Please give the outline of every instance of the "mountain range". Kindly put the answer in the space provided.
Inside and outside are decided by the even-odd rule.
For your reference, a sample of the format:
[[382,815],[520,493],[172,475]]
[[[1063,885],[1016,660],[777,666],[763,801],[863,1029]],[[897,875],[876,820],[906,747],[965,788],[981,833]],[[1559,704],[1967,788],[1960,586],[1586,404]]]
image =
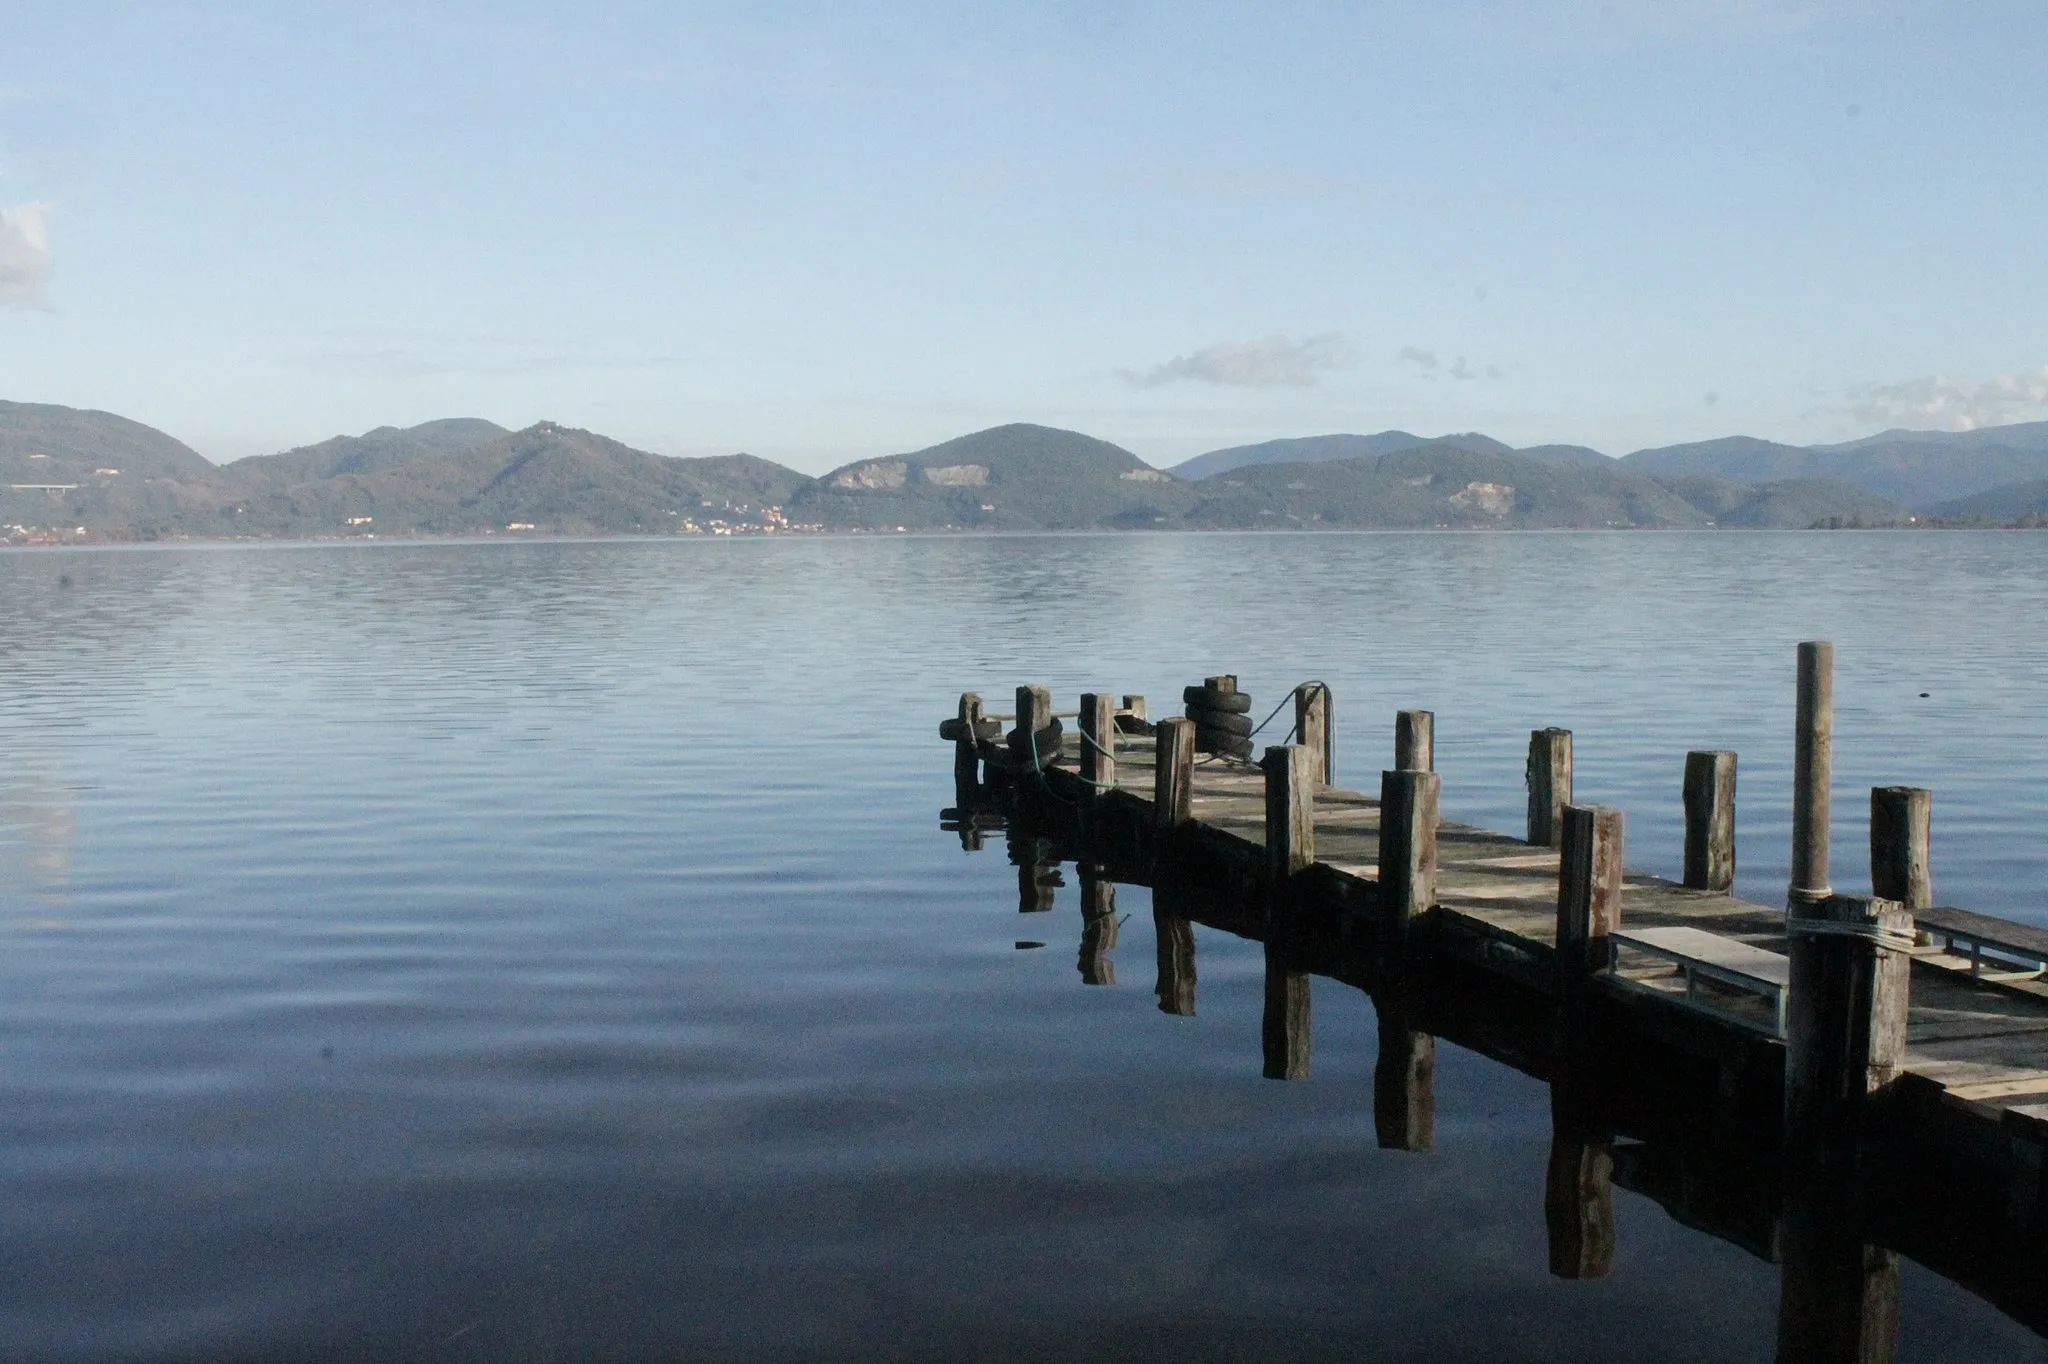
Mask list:
[[1958,433],[1891,431],[1841,445],[1800,447],[1741,437],[1638,451],[1617,459],[1575,444],[1516,448],[1476,432],[1429,438],[1403,431],[1306,437],[1219,449],[1163,471],[1118,446],[1080,433],[1027,424],[1004,425],[903,454],[858,461],[815,478],[747,454],[688,459],[649,454],[595,433],[543,422],[517,432],[471,417],[385,428],[216,466],[171,436],[113,413],[0,401],[0,539],[131,540],[507,534],[673,534],[797,530],[914,530],[1703,527],[1784,528],[1921,524],[2040,524],[2048,519],[2048,421]]

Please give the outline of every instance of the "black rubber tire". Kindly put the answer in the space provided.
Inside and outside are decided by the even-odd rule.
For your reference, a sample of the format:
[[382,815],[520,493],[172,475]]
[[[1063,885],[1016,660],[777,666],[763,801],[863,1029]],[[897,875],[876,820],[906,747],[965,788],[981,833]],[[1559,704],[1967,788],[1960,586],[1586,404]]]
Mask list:
[[1196,746],[1198,751],[1249,760],[1254,747],[1249,740],[1215,731],[1198,731]]
[[1248,693],[1215,691],[1202,686],[1190,686],[1185,688],[1183,694],[1184,704],[1191,709],[1197,708],[1230,714],[1241,714],[1249,712],[1252,707],[1252,696]]
[[[1063,729],[1058,719],[1053,722],[1033,736],[1041,767],[1060,758]],[[1010,750],[1020,763],[1029,764],[1031,760],[1031,749],[1021,731],[1013,731],[1009,737]]]
[[1194,719],[1199,729],[1207,729],[1247,738],[1253,733],[1254,723],[1249,715],[1196,711],[1192,708],[1190,718]]

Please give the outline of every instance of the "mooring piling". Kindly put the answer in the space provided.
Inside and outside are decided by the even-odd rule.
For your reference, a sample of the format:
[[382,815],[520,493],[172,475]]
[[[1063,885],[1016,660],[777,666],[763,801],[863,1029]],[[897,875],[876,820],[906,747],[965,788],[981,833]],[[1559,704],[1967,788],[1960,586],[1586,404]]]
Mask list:
[[1829,881],[1832,748],[1833,645],[1824,641],[1809,641],[1798,644],[1791,872],[1787,906],[1795,909],[1820,904],[1833,894]]
[[1117,705],[1115,698],[1105,693],[1084,693],[1080,699],[1079,727],[1081,736],[1081,775],[1091,794],[1098,798],[1116,786]]
[[1558,847],[1561,836],[1561,812],[1573,799],[1572,732],[1558,727],[1532,731],[1525,775],[1528,796],[1527,841],[1535,846]]
[[1736,867],[1735,814],[1737,754],[1730,751],[1692,751],[1686,755],[1683,783],[1684,827],[1683,884],[1689,888],[1727,893],[1732,889]]
[[1314,800],[1320,756],[1304,745],[1282,745],[1267,748],[1261,763],[1265,776],[1265,837],[1270,877],[1279,886],[1315,862]]
[[1842,1138],[1858,1133],[1874,1097],[1895,1079],[1904,1058],[1914,926],[1911,914],[1897,901],[1838,895],[1788,916],[1788,1013],[1785,1050],[1785,1143],[1788,1162],[1799,1167],[1829,1165]]
[[1296,742],[1312,754],[1313,780],[1320,784],[1335,784],[1334,751],[1335,734],[1332,698],[1328,687],[1320,682],[1309,682],[1297,687],[1293,693]]
[[1872,891],[1875,897],[1898,902],[1911,912],[1933,907],[1930,870],[1931,792],[1921,788],[1893,786],[1872,788],[1870,838]]
[[1558,960],[1567,977],[1578,978],[1607,967],[1610,954],[1610,935],[1620,929],[1623,870],[1624,821],[1622,811],[1609,807],[1568,805],[1563,810],[1555,944]]
[[1397,949],[1411,934],[1415,921],[1431,909],[1437,897],[1439,807],[1441,783],[1439,773],[1422,771],[1383,771],[1381,789],[1381,825],[1379,875],[1382,930],[1389,946]]
[[1155,771],[1154,818],[1158,827],[1169,829],[1185,825],[1191,818],[1196,736],[1196,722],[1183,718],[1171,718],[1160,721],[1155,730]]
[[1394,769],[1404,771],[1434,771],[1433,750],[1434,713],[1428,710],[1410,709],[1397,712],[1395,724],[1395,746]]
[[979,739],[983,721],[983,700],[977,693],[963,692],[959,699],[956,720],[954,767],[957,801],[963,807],[968,804],[980,781]]

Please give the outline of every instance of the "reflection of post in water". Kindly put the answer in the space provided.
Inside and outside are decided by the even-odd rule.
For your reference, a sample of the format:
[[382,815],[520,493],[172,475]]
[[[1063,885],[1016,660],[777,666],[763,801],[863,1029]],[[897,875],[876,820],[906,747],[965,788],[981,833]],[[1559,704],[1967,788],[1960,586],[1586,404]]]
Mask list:
[[1050,912],[1054,907],[1056,890],[1062,883],[1053,841],[1048,837],[1024,835],[1012,829],[1009,838],[1009,854],[1018,871],[1019,909],[1022,913]]
[[1592,1096],[1569,1074],[1552,1083],[1553,1136],[1546,1175],[1545,1210],[1550,1273],[1566,1280],[1603,1278],[1610,1270],[1615,1244],[1612,1195],[1612,1134],[1601,1125]]
[[1154,887],[1153,908],[1157,946],[1157,978],[1155,990],[1161,1012],[1178,1016],[1194,1016],[1196,999],[1196,969],[1193,924],[1187,916],[1173,912],[1172,901],[1176,891],[1166,883]]
[[1398,985],[1374,1001],[1378,1016],[1379,1047],[1374,1076],[1374,1119],[1378,1145],[1383,1149],[1421,1152],[1432,1150],[1434,1126],[1434,1038],[1411,1027],[1408,1011],[1394,999]]
[[1310,976],[1305,972],[1288,969],[1286,936],[1277,925],[1270,931],[1265,946],[1265,996],[1262,1034],[1265,1078],[1291,1080],[1307,1079],[1310,1072]]
[[1118,926],[1115,910],[1115,884],[1101,867],[1082,863],[1079,869],[1080,893],[1083,928],[1079,952],[1078,969],[1084,983],[1090,985],[1115,985],[1114,964],[1110,956],[1117,944]]
[[1777,1359],[1783,1364],[1887,1364],[1894,1358],[1898,1319],[1898,1259],[1894,1252],[1866,1243],[1849,1184],[1832,1178],[1794,1179],[1789,1182],[1781,1240],[1782,1266]]

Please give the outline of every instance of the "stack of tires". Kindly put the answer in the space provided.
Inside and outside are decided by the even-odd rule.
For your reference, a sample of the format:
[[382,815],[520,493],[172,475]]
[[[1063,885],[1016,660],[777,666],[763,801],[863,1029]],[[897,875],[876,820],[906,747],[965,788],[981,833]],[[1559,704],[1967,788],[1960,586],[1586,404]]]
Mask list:
[[1191,686],[1184,689],[1185,713],[1196,725],[1195,746],[1197,751],[1248,760],[1252,752],[1251,734],[1254,726],[1250,716],[1252,700],[1249,694],[1238,692],[1236,675],[1206,678],[1202,686]]

